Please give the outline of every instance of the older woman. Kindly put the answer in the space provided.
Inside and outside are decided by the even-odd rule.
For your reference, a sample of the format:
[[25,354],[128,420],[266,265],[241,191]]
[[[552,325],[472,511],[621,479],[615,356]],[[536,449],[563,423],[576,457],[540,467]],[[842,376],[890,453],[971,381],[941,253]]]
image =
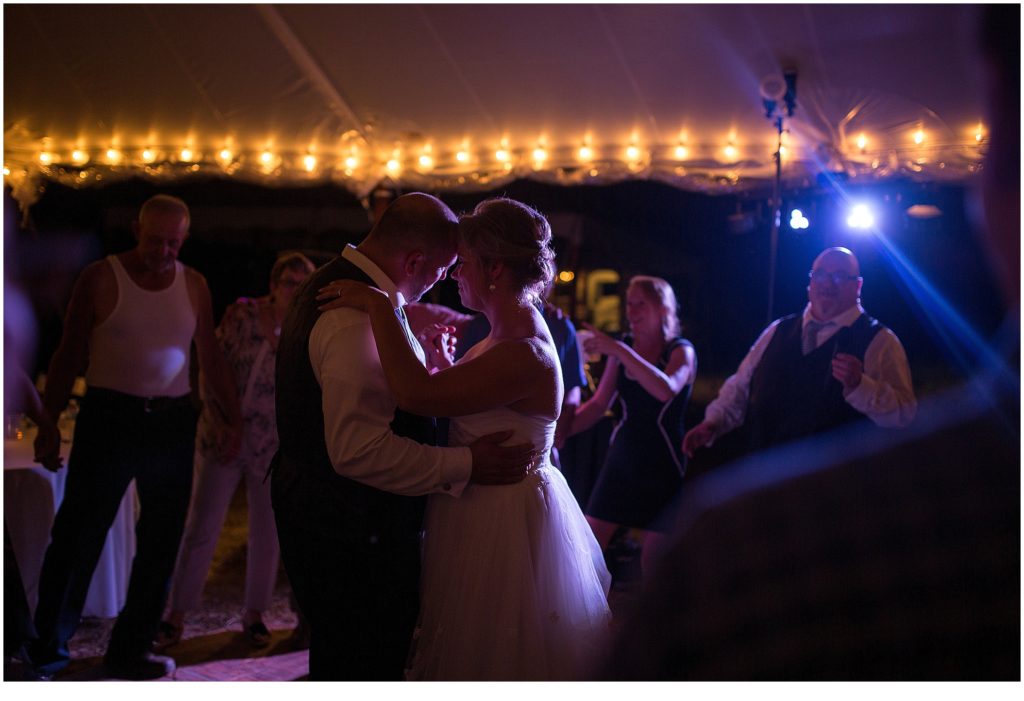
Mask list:
[[631,279],[626,296],[626,314],[631,334],[619,341],[588,326],[591,336],[583,343],[587,353],[606,355],[607,363],[595,394],[577,410],[572,431],[577,434],[593,426],[617,400],[623,405],[622,417],[613,432],[608,454],[586,509],[587,517],[603,550],[617,530],[621,525],[642,531],[641,567],[648,572],[660,545],[657,533],[669,527],[658,518],[678,493],[685,468],[685,458],[679,450],[683,429],[683,416],[696,374],[696,355],[691,343],[679,335],[676,297],[670,285],[660,277],[638,276]]
[[268,644],[271,635],[262,620],[262,612],[269,607],[278,568],[279,549],[266,472],[278,445],[275,416],[275,358],[281,322],[298,287],[314,269],[313,262],[298,252],[280,254],[270,272],[270,295],[255,299],[242,298],[228,308],[216,332],[221,347],[234,373],[244,420],[244,431],[240,455],[226,464],[216,458],[216,445],[221,438],[220,421],[208,405],[204,407],[197,430],[195,476],[191,507],[172,584],[170,612],[160,626],[157,644],[163,647],[176,643],[182,636],[185,613],[198,605],[226,512],[240,479],[246,480],[249,526],[243,630],[252,645],[259,647]]

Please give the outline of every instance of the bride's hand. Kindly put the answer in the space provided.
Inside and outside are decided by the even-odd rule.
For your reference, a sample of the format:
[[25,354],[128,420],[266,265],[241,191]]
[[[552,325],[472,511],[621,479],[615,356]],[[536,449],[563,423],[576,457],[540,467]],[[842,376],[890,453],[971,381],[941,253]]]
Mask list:
[[391,303],[385,292],[361,282],[350,280],[335,280],[319,290],[316,300],[322,303],[318,308],[319,311],[325,311],[341,308],[352,308],[369,313],[373,304],[386,303],[390,309]]
[[428,370],[445,369],[453,365],[457,339],[455,335],[457,327],[434,323],[422,330],[417,337],[426,355]]

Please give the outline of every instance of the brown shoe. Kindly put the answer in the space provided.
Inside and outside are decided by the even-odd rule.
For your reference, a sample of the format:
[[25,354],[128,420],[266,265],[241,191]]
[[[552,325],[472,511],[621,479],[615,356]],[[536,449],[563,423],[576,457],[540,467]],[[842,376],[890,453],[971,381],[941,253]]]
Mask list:
[[267,646],[271,640],[271,636],[270,632],[262,622],[256,622],[246,627],[245,632],[246,637],[250,645],[255,648],[261,648]]

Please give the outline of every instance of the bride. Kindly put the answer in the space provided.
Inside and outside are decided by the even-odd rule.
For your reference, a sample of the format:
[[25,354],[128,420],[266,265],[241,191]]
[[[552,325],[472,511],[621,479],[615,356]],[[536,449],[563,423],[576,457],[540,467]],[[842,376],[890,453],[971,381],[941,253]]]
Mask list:
[[421,588],[421,611],[406,677],[411,680],[559,680],[580,678],[597,657],[612,619],[606,598],[610,581],[601,551],[562,475],[548,461],[563,392],[559,364],[548,328],[532,300],[554,273],[550,226],[542,215],[520,202],[501,198],[484,201],[460,220],[459,258],[452,271],[464,306],[485,313],[492,332],[451,367],[447,339],[438,336],[432,350],[445,368],[431,375],[415,357],[386,295],[357,281],[337,281],[322,290],[323,309],[346,305],[368,312],[387,381],[402,409],[424,415],[451,416],[450,444],[467,445],[479,436],[514,428],[510,443],[532,442],[540,454],[521,483],[504,486],[468,485],[459,499],[430,497],[427,507]]

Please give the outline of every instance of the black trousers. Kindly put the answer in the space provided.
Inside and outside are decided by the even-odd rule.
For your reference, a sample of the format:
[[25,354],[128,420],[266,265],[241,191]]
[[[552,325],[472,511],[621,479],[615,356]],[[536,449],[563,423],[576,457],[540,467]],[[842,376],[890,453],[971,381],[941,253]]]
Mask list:
[[57,513],[41,571],[35,625],[39,637],[30,648],[30,657],[38,670],[53,674],[71,661],[67,643],[78,626],[91,579],[109,530],[129,483],[135,478],[141,513],[136,526],[136,548],[126,600],[112,632],[107,655],[126,657],[147,651],[156,633],[165,603],[189,504],[197,413],[185,398],[147,408],[139,399],[115,392],[91,390],[84,400],[77,420],[64,497]]
[[417,538],[401,542],[341,541],[327,537],[307,524],[298,527],[293,514],[285,513],[275,503],[275,512],[283,562],[297,601],[310,627],[309,678],[313,681],[402,681],[419,607],[420,546]]

